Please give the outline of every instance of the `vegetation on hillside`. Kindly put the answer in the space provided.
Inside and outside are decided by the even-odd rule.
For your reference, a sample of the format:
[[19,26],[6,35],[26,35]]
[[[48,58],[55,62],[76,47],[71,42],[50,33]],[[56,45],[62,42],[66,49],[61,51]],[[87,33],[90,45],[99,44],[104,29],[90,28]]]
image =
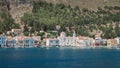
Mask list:
[[27,12],[21,20],[24,22],[25,26],[29,26],[32,27],[31,32],[31,33],[38,32],[41,30],[48,31],[46,32],[51,31],[56,29],[55,25],[59,25],[61,26],[60,31],[64,31],[68,34],[72,33],[72,27],[75,27],[75,32],[76,30],[77,35],[91,36],[93,37],[96,33],[100,33],[101,31],[102,35],[100,35],[104,38],[113,38],[119,36],[120,36],[120,7],[116,6],[112,7],[113,6],[106,6],[103,8],[98,7],[98,10],[96,11],[91,11],[85,8],[83,9],[78,8],[80,7],[73,7],[69,5],[59,4],[55,4],[43,2],[39,1],[40,2],[34,2],[33,5],[33,14],[27,14]]
[[5,33],[13,28],[19,28],[19,24],[14,23],[14,21],[11,16],[7,13],[1,12],[0,15],[0,34],[1,34]]

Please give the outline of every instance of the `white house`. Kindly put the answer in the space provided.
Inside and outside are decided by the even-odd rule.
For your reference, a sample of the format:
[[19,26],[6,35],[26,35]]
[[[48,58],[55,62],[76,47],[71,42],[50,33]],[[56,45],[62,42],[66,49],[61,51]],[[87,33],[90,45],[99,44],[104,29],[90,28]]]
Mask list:
[[120,38],[118,37],[114,39],[116,40],[118,45],[120,45]]
[[18,36],[19,35],[20,35],[22,31],[20,30],[22,29],[12,29],[11,32]]
[[73,37],[66,37],[66,36],[65,32],[61,32],[60,36],[58,37],[60,44],[60,46],[76,46],[77,44],[77,38],[75,33],[74,32]]
[[49,47],[58,46],[59,44],[59,39],[46,39],[46,46]]

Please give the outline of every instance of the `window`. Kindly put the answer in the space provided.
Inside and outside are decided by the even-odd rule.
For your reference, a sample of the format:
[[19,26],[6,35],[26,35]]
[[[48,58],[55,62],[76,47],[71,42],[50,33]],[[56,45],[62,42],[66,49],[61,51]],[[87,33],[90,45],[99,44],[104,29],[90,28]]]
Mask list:
[[52,39],[50,42],[51,43],[53,43]]
[[1,42],[4,43],[4,41]]
[[59,43],[59,40],[56,40],[56,43]]
[[29,43],[29,40],[26,40],[26,43]]

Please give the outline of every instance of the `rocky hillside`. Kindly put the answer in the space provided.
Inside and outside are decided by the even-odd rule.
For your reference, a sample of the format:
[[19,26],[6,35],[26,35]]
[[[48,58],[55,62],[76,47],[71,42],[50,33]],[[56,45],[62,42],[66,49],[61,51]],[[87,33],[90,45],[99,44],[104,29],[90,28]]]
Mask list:
[[110,6],[120,6],[120,0],[46,0],[44,1],[55,3],[63,3],[68,5],[69,4],[73,6],[79,6],[81,8],[88,8],[94,10],[96,10],[98,6],[99,7]]
[[22,15],[23,17],[24,13],[31,13],[32,11],[32,1],[30,0],[1,0],[0,3],[0,12],[8,12],[12,17],[16,23],[21,23],[21,20],[20,22]]
[[0,12],[2,12],[3,10],[3,12],[8,10],[9,9],[9,5],[7,1],[5,0],[0,0]]
[[33,5],[31,4],[35,1],[43,1],[50,2],[55,4],[58,3],[62,3],[66,5],[79,6],[81,8],[87,8],[91,10],[95,10],[99,7],[110,6],[120,6],[120,0],[0,0],[0,12],[3,11],[7,11],[8,13],[8,9],[9,10],[20,5],[20,6],[28,4]]
[[50,2],[55,4],[56,3],[62,3],[67,5],[78,6],[81,8],[88,8],[94,10],[95,10],[99,7],[110,6],[120,6],[120,0],[0,0],[0,12],[1,10],[5,11],[5,10],[10,8],[11,7],[12,9],[13,6],[17,6],[21,4],[28,4],[29,3],[30,4],[34,1],[43,1]]
[[[32,11],[33,2],[36,1],[41,1],[39,0],[1,0],[0,3],[0,11],[4,11],[8,12],[9,11],[11,16],[12,16],[16,23],[20,23],[21,21],[20,22],[21,17],[25,14],[23,13],[31,13]],[[58,3],[62,3],[66,5],[77,6],[78,6],[82,9],[83,8],[88,8],[90,10],[97,10],[98,7],[111,6],[120,6],[120,0],[40,0],[43,1],[50,2],[54,4]]]

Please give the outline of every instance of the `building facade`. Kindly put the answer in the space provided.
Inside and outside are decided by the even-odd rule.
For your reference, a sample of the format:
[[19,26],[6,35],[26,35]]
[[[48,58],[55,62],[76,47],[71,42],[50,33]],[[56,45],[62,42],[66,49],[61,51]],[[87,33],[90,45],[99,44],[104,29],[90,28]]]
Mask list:
[[5,47],[6,45],[6,40],[7,40],[6,36],[0,36],[0,47]]
[[23,43],[23,45],[25,48],[34,47],[34,39],[32,38],[24,38]]
[[107,46],[117,46],[118,45],[117,40],[113,39],[108,39],[107,42]]
[[59,37],[58,37],[60,44],[58,45],[63,46],[77,46],[78,45],[77,42],[77,38],[75,33],[74,32],[73,37],[66,37],[66,34],[63,32],[62,31]]
[[33,36],[32,39],[33,37],[35,46],[38,46],[39,45],[41,41],[41,37],[39,36]]
[[59,39],[46,39],[46,46],[49,47],[58,46],[59,44]]
[[12,29],[11,31],[15,36],[19,36],[21,33],[22,32],[21,29]]
[[118,45],[120,46],[120,37],[118,37],[114,39],[116,40]]
[[7,42],[7,46],[10,47],[14,47],[14,48],[18,46],[17,43],[18,42],[14,39],[9,40]]

